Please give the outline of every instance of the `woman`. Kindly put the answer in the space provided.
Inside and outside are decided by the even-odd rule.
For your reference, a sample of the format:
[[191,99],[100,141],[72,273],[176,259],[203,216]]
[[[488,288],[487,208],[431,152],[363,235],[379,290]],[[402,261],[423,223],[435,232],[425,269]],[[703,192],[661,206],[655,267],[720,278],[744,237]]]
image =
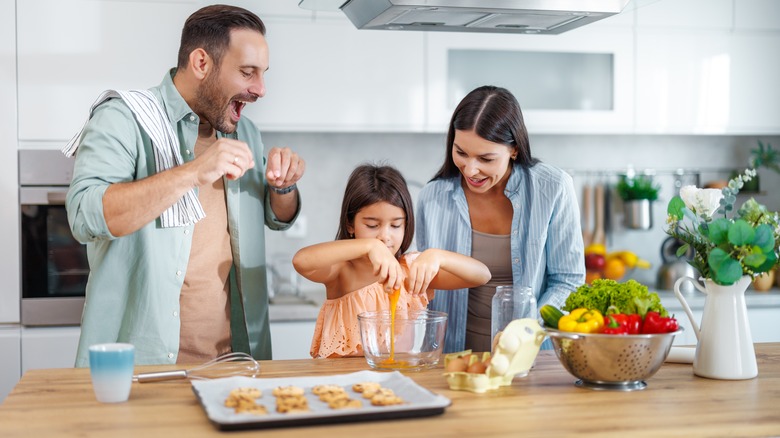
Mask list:
[[430,307],[449,314],[444,350],[450,352],[472,349],[476,351],[491,351],[491,300],[497,285],[532,286],[539,306],[550,304],[561,307],[569,294],[584,282],[585,272],[579,210],[571,177],[559,169],[540,162],[531,156],[529,141],[519,104],[508,90],[492,86],[484,86],[471,91],[457,106],[450,123],[444,164],[419,195],[416,240],[419,251],[433,247],[462,253],[481,261],[489,267],[493,278],[483,286],[436,295]]

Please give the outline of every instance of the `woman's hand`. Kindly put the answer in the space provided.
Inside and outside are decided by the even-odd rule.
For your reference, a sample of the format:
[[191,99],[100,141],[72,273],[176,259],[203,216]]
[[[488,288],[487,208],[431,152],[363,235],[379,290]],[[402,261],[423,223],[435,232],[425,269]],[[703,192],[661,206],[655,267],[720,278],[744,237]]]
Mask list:
[[409,276],[406,281],[407,285],[407,290],[414,295],[418,295],[426,293],[432,280],[437,276],[441,267],[441,259],[437,250],[429,249],[419,254],[417,257],[410,261],[409,268]]
[[397,289],[400,289],[403,283],[404,274],[399,262],[389,248],[383,244],[380,240],[376,240],[377,244],[372,246],[367,255],[374,269],[374,275],[379,276],[379,282],[382,283],[386,292],[390,293]]

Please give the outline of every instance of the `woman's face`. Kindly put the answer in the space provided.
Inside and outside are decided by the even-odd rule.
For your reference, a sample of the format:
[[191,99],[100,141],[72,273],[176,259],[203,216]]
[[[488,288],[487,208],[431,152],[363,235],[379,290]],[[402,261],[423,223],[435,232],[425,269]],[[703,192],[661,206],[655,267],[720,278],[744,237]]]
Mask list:
[[460,170],[467,188],[474,193],[485,193],[493,189],[503,190],[509,175],[510,163],[511,158],[514,153],[513,149],[506,145],[491,142],[480,137],[473,131],[467,131],[455,130],[454,142],[452,150],[452,158],[456,167]]
[[353,225],[347,227],[347,231],[353,234],[355,238],[375,238],[381,240],[388,248],[392,254],[396,254],[400,248],[404,239],[406,215],[403,209],[386,202],[379,202],[365,207],[359,210],[355,216]]

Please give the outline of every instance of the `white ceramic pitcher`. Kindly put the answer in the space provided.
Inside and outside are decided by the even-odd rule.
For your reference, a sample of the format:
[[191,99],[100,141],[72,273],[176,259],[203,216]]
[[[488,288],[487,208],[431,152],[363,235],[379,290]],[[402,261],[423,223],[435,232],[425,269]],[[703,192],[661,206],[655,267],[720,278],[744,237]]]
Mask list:
[[[737,380],[754,378],[758,374],[754,347],[750,331],[744,294],[751,281],[751,276],[743,276],[738,282],[727,286],[719,285],[709,279],[704,280],[706,286],[703,287],[691,277],[683,277],[677,280],[674,286],[674,291],[692,325],[698,341],[693,362],[693,370],[696,375],[707,378]],[[691,282],[695,288],[706,295],[703,315],[700,328],[694,318],[689,306],[679,290],[685,280]]]

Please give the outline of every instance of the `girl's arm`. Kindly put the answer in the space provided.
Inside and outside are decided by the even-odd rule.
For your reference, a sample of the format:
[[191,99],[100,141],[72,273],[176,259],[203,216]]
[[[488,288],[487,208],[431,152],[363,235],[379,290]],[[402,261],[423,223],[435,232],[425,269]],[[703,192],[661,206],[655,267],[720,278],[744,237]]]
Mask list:
[[371,238],[369,239],[351,239],[328,242],[317,244],[303,248],[296,253],[292,261],[297,272],[311,281],[322,283],[327,286],[336,283],[344,271],[352,268],[351,261],[366,257],[374,269],[374,275],[378,276],[387,289],[392,290],[400,288],[403,279],[403,275],[400,265],[388,248],[380,240]]
[[409,268],[408,289],[412,294],[419,294],[425,292],[429,289],[440,289],[447,290],[467,288],[483,285],[491,279],[491,273],[485,264],[471,257],[445,250],[431,248],[424,251],[412,262]]

